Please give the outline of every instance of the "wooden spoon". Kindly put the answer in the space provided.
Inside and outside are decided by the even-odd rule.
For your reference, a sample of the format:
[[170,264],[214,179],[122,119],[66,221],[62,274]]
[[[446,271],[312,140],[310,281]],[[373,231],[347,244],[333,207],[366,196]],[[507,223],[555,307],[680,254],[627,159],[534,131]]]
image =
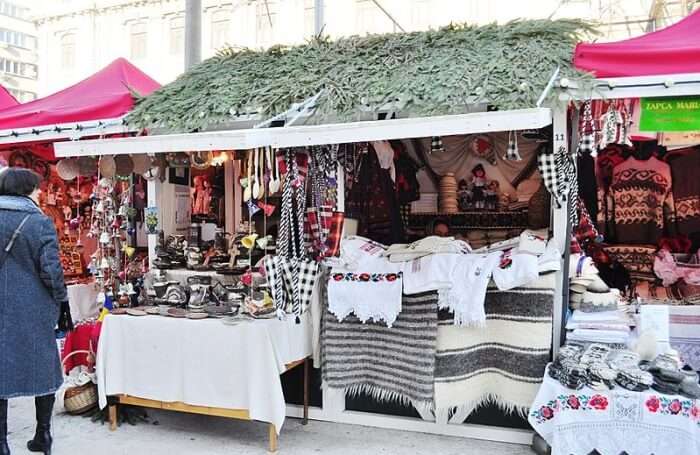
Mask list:
[[260,156],[260,149],[255,149],[255,162],[254,166],[255,166],[254,170],[255,174],[255,181],[253,185],[252,194],[253,199],[259,199],[261,195],[260,189],[261,189],[259,176]]
[[274,189],[274,181],[273,166],[272,162],[274,158],[274,154],[271,147],[266,148],[267,166],[267,173],[269,177],[268,184],[268,190],[270,195],[274,194],[275,190]]
[[277,193],[280,189],[281,183],[280,177],[279,162],[277,158],[276,154],[274,150],[272,150],[272,153],[275,166],[274,175],[274,180],[271,181],[271,193],[273,194]]
[[252,193],[251,187],[252,185],[251,179],[252,163],[252,155],[253,151],[250,151],[248,156],[247,175],[247,185],[244,190],[243,196],[243,200],[247,202],[251,199]]

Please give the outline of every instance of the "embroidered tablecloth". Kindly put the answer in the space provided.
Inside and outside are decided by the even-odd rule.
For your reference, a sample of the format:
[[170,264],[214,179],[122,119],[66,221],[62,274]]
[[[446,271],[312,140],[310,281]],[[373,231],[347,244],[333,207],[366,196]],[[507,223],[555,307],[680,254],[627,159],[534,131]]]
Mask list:
[[630,455],[675,455],[700,453],[700,402],[676,395],[664,395],[650,389],[644,392],[632,392],[619,387],[610,391],[600,392],[586,387],[577,391],[567,388],[546,374],[542,385],[529,412],[528,420],[532,427],[552,446],[552,455],[587,455],[595,449],[602,455],[618,455],[624,451]]

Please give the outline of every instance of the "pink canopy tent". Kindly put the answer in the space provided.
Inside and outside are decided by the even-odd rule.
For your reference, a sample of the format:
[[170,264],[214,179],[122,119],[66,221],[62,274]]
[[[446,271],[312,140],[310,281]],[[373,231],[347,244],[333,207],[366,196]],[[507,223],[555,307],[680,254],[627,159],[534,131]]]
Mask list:
[[18,129],[86,121],[119,118],[128,112],[133,106],[133,92],[145,96],[159,88],[159,84],[125,59],[120,57],[98,72],[78,83],[61,91],[37,100],[0,110],[0,130]]
[[14,106],[18,105],[19,103],[9,91],[4,87],[0,85],[0,110],[8,108]]
[[580,70],[591,72],[597,77],[614,77],[660,75],[690,73],[700,73],[700,9],[679,22],[663,29],[638,37],[612,43],[578,43],[574,55],[574,65]]

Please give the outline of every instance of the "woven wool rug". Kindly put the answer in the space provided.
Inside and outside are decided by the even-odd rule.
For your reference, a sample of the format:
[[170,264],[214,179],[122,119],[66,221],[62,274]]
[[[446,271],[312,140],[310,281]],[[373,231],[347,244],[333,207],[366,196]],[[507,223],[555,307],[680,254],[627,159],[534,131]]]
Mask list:
[[322,328],[322,376],[325,385],[332,389],[341,389],[348,395],[367,394],[379,401],[390,401],[425,409],[432,408],[434,393],[434,377],[437,333],[438,295],[436,291],[408,296],[404,295],[402,299],[402,311],[390,329],[386,325],[371,323],[363,324],[352,314],[340,322],[325,307]]
[[486,298],[486,328],[472,328],[455,326],[449,313],[440,311],[439,319],[435,375],[435,409],[439,421],[444,421],[452,414],[468,415],[476,408],[483,404],[494,403],[508,413],[516,412],[525,417],[541,383],[546,366],[550,359],[555,273],[539,276],[536,282],[504,292],[490,285]]

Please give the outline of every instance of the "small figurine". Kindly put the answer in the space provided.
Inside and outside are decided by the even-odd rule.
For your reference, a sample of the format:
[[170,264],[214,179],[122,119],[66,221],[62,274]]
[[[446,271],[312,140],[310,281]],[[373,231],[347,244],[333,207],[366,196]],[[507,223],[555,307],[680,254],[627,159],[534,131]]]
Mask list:
[[485,192],[486,200],[486,208],[489,210],[498,210],[498,194],[500,185],[498,181],[492,179],[489,183]]
[[466,180],[462,179],[458,185],[458,204],[460,211],[465,212],[471,210],[472,197],[472,193],[469,189],[468,184]]
[[485,171],[482,165],[478,163],[472,170],[471,184],[472,186],[472,198],[475,209],[484,209],[486,204],[486,197],[485,193],[487,182]]

